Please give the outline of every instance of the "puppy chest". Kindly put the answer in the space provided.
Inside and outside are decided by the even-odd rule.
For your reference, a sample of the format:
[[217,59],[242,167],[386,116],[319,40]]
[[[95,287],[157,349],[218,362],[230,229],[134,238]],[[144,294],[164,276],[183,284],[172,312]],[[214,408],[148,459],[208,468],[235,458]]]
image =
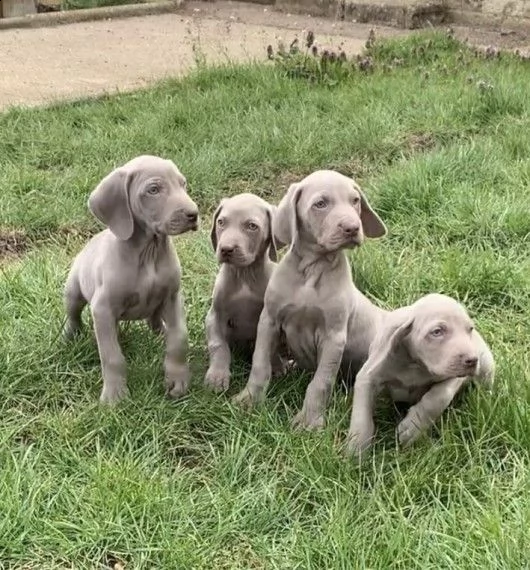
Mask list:
[[235,341],[251,341],[255,339],[259,319],[263,306],[263,299],[250,295],[243,294],[232,297],[225,305],[223,309],[223,319],[227,328],[229,339]]
[[155,272],[145,272],[137,281],[134,287],[130,287],[125,297],[124,304],[124,312],[122,318],[132,320],[148,318],[165,302],[169,295],[174,294],[177,290],[176,280],[164,279]]
[[322,342],[326,336],[325,316],[322,310],[318,307],[297,303],[285,308],[280,317],[281,328],[285,334],[287,344],[300,367],[308,369],[314,369],[317,363]]

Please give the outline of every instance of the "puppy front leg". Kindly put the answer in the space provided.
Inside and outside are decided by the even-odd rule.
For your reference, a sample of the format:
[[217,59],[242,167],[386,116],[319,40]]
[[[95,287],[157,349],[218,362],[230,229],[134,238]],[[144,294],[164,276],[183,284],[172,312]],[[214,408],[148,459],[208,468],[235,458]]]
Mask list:
[[346,445],[346,453],[360,459],[362,455],[372,444],[375,432],[375,426],[373,417],[375,400],[377,393],[376,384],[377,380],[368,360],[359,371],[355,380],[350,425]]
[[301,411],[294,418],[292,424],[294,428],[304,428],[310,430],[322,429],[325,425],[325,413],[328,401],[338,373],[346,341],[346,329],[339,332],[330,333],[325,341],[323,342],[320,359],[314,376],[307,388],[306,393]]
[[188,336],[183,297],[179,291],[168,297],[163,307],[162,316],[166,329],[166,354],[164,363],[166,395],[171,398],[176,399],[184,395],[187,391],[189,386],[191,374],[187,360],[188,352]]
[[95,300],[91,306],[91,310],[102,370],[103,380],[103,389],[99,399],[103,403],[113,405],[128,395],[128,391],[126,383],[126,363],[118,341],[118,329],[117,320],[113,314],[109,303],[102,300]]
[[411,407],[405,417],[399,424],[397,428],[397,432],[400,444],[404,447],[408,446],[418,439],[422,432],[436,422],[451,402],[467,379],[466,377],[457,377],[434,385],[428,392],[426,392],[419,402]]
[[248,381],[244,389],[231,400],[236,404],[248,409],[265,398],[266,391],[271,379],[272,369],[272,355],[277,349],[279,341],[280,331],[278,325],[273,321],[265,306],[260,315],[257,331],[257,335],[255,347],[253,355],[251,373]]
[[206,330],[209,359],[209,367],[204,380],[205,386],[216,392],[221,392],[225,391],[229,388],[230,376],[230,368],[231,356],[229,344],[226,337],[226,329],[220,321],[220,317],[212,305],[208,312],[206,319]]

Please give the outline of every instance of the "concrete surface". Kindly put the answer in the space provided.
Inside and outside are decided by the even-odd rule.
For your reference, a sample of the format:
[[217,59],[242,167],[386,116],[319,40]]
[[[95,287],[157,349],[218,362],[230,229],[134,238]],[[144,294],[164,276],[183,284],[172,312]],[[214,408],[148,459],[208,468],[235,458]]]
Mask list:
[[0,0],[0,18],[6,18],[18,16],[23,16],[36,13],[36,6],[34,0]]
[[[47,28],[0,30],[0,108],[16,105],[37,105],[59,99],[79,98],[108,92],[138,88],[168,76],[178,76],[188,71],[194,64],[194,49],[200,49],[208,62],[242,61],[256,59],[264,62],[267,44],[276,45],[281,37],[288,43],[296,36],[303,36],[305,30],[313,30],[321,47],[342,47],[349,55],[362,51],[372,25],[279,12],[269,6],[222,1],[218,2],[190,2],[179,12],[123,19],[83,22]],[[493,45],[530,50],[529,37],[516,33],[477,30],[469,28],[455,28],[457,36],[481,46]],[[406,30],[377,26],[377,37],[387,37],[408,34]]]
[[[326,47],[342,45],[348,53],[358,53],[363,47],[369,32],[369,26],[352,26],[306,17],[288,17],[284,14],[264,11],[264,7],[250,4],[210,3],[192,2],[186,6],[183,12],[122,19],[76,23],[59,27],[28,29],[0,30],[0,108],[15,104],[32,105],[49,102],[57,98],[77,98],[107,92],[137,88],[164,77],[182,75],[194,65],[194,48],[199,48],[208,62],[239,61],[255,59],[265,61],[267,44],[277,44],[278,38],[283,37],[290,42],[296,34],[310,28],[316,30],[317,42]],[[380,29],[380,35],[389,36],[404,33],[393,29]]]
[[179,12],[186,0],[147,0],[143,3],[110,6],[94,8],[71,10],[60,10],[60,5],[48,1],[38,3],[40,7],[55,8],[49,11],[23,16],[16,16],[0,19],[0,32],[6,29],[48,27],[81,22],[149,15],[172,12]]

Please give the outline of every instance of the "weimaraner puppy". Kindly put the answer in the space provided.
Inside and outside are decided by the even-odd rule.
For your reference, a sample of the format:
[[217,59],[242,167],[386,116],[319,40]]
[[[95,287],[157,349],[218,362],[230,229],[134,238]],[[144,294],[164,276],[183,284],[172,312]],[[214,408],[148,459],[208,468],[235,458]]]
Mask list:
[[384,224],[371,207],[355,181],[334,171],[325,170],[314,172],[298,183],[292,185],[279,204],[273,223],[277,245],[290,244],[290,248],[279,263],[270,280],[265,294],[264,305],[259,321],[251,372],[247,385],[233,400],[240,405],[249,407],[264,399],[271,376],[271,360],[277,349],[280,332],[284,333],[288,347],[298,366],[315,372],[307,388],[302,408],[292,422],[295,427],[317,429],[324,426],[327,402],[341,365],[348,372],[355,362],[358,369],[366,358],[371,339],[377,327],[378,319],[374,319],[370,301],[360,294],[353,284],[350,266],[344,249],[362,245],[365,237],[378,238],[387,233]]
[[[273,275],[265,296],[265,305],[260,320],[251,374],[246,388],[234,399],[247,407],[263,399],[270,379],[270,362],[279,329],[285,330],[288,344],[298,364],[316,372],[307,390],[302,410],[294,420],[295,425],[316,428],[323,426],[326,403],[339,368],[347,376],[352,376],[364,365],[357,376],[348,447],[352,453],[366,448],[373,435],[373,401],[380,388],[389,388],[393,397],[414,404],[397,430],[402,445],[409,444],[444,411],[467,378],[473,376],[490,386],[493,382],[494,364],[490,350],[472,324],[463,307],[450,298],[438,295],[428,295],[414,305],[390,312],[377,307],[354,286],[347,260],[342,250],[350,245],[361,245],[364,233],[370,237],[379,237],[385,233],[384,225],[370,207],[354,182],[338,173],[320,170],[291,188],[280,203],[273,223],[277,245],[290,243],[291,247]],[[422,343],[421,334],[431,336]]]
[[[211,306],[206,316],[206,328],[210,363],[205,378],[205,385],[218,393],[229,388],[230,374],[231,349],[238,347],[251,353],[255,339],[259,317],[262,310],[265,291],[276,264],[276,249],[272,231],[272,223],[274,208],[258,196],[248,193],[243,193],[221,201],[213,217],[211,232],[211,241],[218,260],[221,266],[216,278]],[[277,366],[281,367],[282,362],[276,358]]]
[[438,294],[430,294],[421,298],[413,304],[385,314],[372,341],[367,360],[357,375],[354,387],[354,397],[347,446],[349,452],[359,457],[371,444],[375,431],[373,418],[375,402],[378,395],[385,392],[395,401],[412,404],[404,418],[397,427],[398,440],[402,446],[410,445],[439,418],[465,383],[474,378],[489,388],[493,386],[495,368],[492,353],[481,336],[474,327],[473,322],[462,305],[452,298]]
[[166,345],[165,368],[165,383],[168,396],[175,398],[182,396],[188,389],[190,374],[187,359],[188,348],[186,319],[180,287],[181,271],[177,256],[168,236],[180,234],[198,228],[198,208],[186,191],[186,180],[172,161],[153,156],[146,155],[137,157],[106,176],[91,194],[88,201],[89,209],[107,228],[93,237],[74,260],[65,286],[65,301],[67,316],[65,334],[69,339],[81,329],[81,312],[86,304],[90,304],[103,374],[103,389],[99,400],[112,405],[127,395],[126,374],[126,363],[118,341],[117,321],[146,319],[155,332],[165,332]]

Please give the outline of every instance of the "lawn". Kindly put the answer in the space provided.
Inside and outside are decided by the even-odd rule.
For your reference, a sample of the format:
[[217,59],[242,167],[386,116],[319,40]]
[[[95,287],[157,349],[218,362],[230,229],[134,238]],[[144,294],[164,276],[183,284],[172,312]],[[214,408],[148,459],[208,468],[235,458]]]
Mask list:
[[[323,83],[288,77],[272,65],[199,69],[183,81],[169,81],[145,91],[33,110],[15,109],[0,115],[0,214],[4,255],[0,260],[0,569],[110,568],[119,559],[132,569],[441,569],[521,569],[530,565],[530,140],[530,67],[513,57],[479,58],[444,36],[422,36],[384,44],[375,51],[375,70]],[[203,323],[217,266],[208,239],[210,213],[222,196],[248,190],[277,201],[290,182],[324,166],[356,177],[389,228],[389,235],[352,253],[353,274],[360,289],[384,307],[398,307],[430,291],[450,294],[465,302],[496,357],[498,368],[494,393],[469,389],[430,434],[406,452],[397,452],[393,431],[395,416],[384,408],[378,412],[379,440],[361,468],[343,457],[340,446],[348,427],[352,393],[338,386],[330,404],[328,427],[319,434],[293,433],[288,423],[301,403],[309,377],[297,374],[275,382],[263,407],[248,414],[234,408],[226,396],[213,396],[201,387],[207,363]],[[73,256],[99,227],[87,209],[87,195],[110,169],[143,152],[173,158],[185,174],[202,214],[202,231],[174,239],[183,268],[194,379],[189,396],[176,403],[163,398],[162,345],[141,322],[122,326],[122,343],[129,367],[130,400],[112,411],[98,406],[101,378],[96,344],[91,329],[70,345],[62,342],[62,287]],[[241,389],[249,369],[238,362],[229,395]]]

